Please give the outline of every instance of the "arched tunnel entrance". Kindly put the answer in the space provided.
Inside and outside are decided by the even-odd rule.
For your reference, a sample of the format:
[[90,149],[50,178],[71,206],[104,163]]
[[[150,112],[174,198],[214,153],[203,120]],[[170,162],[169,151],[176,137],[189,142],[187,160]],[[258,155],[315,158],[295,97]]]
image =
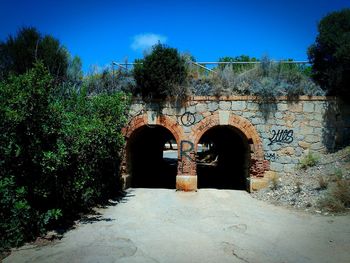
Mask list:
[[250,150],[249,143],[245,135],[238,129],[232,126],[226,125],[219,125],[211,128],[202,135],[197,146],[197,166],[198,188],[208,188],[227,189],[246,190],[248,186],[247,183],[247,178],[249,173],[250,159]]
[[128,140],[127,151],[128,172],[131,176],[131,187],[154,188],[168,188],[173,189],[176,185],[177,163],[177,148],[176,141],[172,133],[164,127],[159,125],[144,125],[133,132]]

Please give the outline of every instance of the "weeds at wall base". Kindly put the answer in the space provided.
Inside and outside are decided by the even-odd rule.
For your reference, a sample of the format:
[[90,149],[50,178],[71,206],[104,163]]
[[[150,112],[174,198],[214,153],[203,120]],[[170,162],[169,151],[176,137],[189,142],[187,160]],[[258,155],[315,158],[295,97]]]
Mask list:
[[280,178],[279,177],[277,174],[275,174],[271,177],[270,182],[270,189],[275,190],[277,190],[278,189],[280,184],[279,183]]
[[328,181],[325,179],[326,178],[320,175],[318,178],[319,190],[323,190],[327,189],[328,185]]
[[343,179],[339,179],[335,184],[331,186],[326,194],[326,196],[319,200],[319,204],[318,202],[319,207],[325,210],[332,212],[343,212],[350,208],[350,180]]
[[299,168],[301,169],[305,169],[309,167],[315,166],[319,161],[320,157],[317,154],[310,152],[304,156],[300,161]]

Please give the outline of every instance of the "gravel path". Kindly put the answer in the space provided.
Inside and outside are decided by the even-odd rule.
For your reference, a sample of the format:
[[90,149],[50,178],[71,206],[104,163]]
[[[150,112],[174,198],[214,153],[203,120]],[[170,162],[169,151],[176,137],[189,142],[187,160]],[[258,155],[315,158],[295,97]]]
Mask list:
[[124,202],[102,209],[97,210],[100,214],[77,224],[76,228],[66,233],[62,239],[45,246],[28,245],[14,251],[4,262],[125,262],[194,262],[257,262],[261,263],[286,262],[350,262],[350,216],[326,216],[309,214],[271,205],[253,198],[245,191],[202,189],[197,192],[178,192],[162,189],[130,189]]

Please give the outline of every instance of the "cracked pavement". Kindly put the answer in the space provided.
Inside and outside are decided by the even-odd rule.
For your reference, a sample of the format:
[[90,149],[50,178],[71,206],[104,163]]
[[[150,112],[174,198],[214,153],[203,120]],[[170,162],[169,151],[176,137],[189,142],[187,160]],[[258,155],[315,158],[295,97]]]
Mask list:
[[252,198],[246,191],[201,189],[197,192],[179,192],[167,189],[129,189],[127,197],[117,205],[97,210],[101,215],[94,220],[78,223],[75,229],[67,232],[62,239],[43,246],[27,245],[13,251],[9,257],[5,258],[3,262],[95,262],[177,262],[202,262],[257,262],[261,263],[286,262],[350,262],[350,215],[336,216],[313,215],[274,206]]

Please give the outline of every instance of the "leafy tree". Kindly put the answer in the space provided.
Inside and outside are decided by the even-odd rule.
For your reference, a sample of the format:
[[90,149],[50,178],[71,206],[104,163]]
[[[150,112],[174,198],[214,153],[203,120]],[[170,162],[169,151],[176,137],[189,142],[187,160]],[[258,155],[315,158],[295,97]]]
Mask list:
[[309,47],[308,54],[309,59],[312,64],[312,73],[313,77],[329,95],[337,95],[349,99],[350,97],[350,15],[350,9],[344,9],[340,11],[331,13],[323,18],[319,23],[318,28],[318,34],[314,44]]
[[0,154],[1,158],[0,165],[0,213],[2,219],[0,225],[1,234],[0,243],[1,247],[12,245],[17,245],[40,232],[44,224],[43,218],[53,212],[48,206],[47,199],[49,185],[47,178],[42,176],[41,161],[43,152],[55,145],[55,127],[57,127],[55,112],[51,111],[50,106],[52,83],[52,78],[41,62],[25,74],[18,76],[13,75],[5,82],[0,82]]
[[19,245],[44,231],[63,216],[76,216],[78,212],[83,211],[96,204],[105,201],[117,192],[121,187],[117,171],[120,160],[120,152],[124,142],[121,130],[126,121],[126,112],[129,99],[124,93],[118,92],[111,95],[104,93],[93,96],[88,95],[84,88],[79,92],[75,91],[68,97],[58,97],[55,92],[56,88],[52,77],[42,62],[34,64],[33,68],[21,75],[10,75],[6,80],[0,81],[0,215],[0,253],[3,248]]
[[83,210],[104,200],[117,192],[121,187],[117,172],[120,161],[120,150],[122,149],[124,141],[121,131],[126,121],[126,110],[128,102],[128,96],[120,92],[109,95],[105,93],[93,96],[89,96],[83,89],[79,94],[77,93],[63,103],[65,106],[62,111],[62,103],[56,106],[61,109],[61,124],[58,132],[60,135],[57,140],[55,147],[44,152],[42,163],[43,169],[47,176],[56,178],[55,187],[51,189],[51,198],[58,201],[62,210],[69,213],[75,210]]
[[16,36],[9,35],[6,41],[0,42],[0,79],[6,78],[11,73],[23,74],[29,69],[33,67],[34,63],[41,60],[48,69],[52,76],[59,79],[65,78],[68,64],[68,52],[60,43],[57,39],[49,35],[42,36],[34,27],[23,27],[18,32]]
[[184,84],[187,74],[185,63],[185,59],[181,57],[177,50],[166,46],[159,43],[152,48],[152,52],[148,55],[145,56],[143,60],[138,61],[134,68],[134,76],[143,98],[163,99],[173,94],[176,87],[178,87]]

